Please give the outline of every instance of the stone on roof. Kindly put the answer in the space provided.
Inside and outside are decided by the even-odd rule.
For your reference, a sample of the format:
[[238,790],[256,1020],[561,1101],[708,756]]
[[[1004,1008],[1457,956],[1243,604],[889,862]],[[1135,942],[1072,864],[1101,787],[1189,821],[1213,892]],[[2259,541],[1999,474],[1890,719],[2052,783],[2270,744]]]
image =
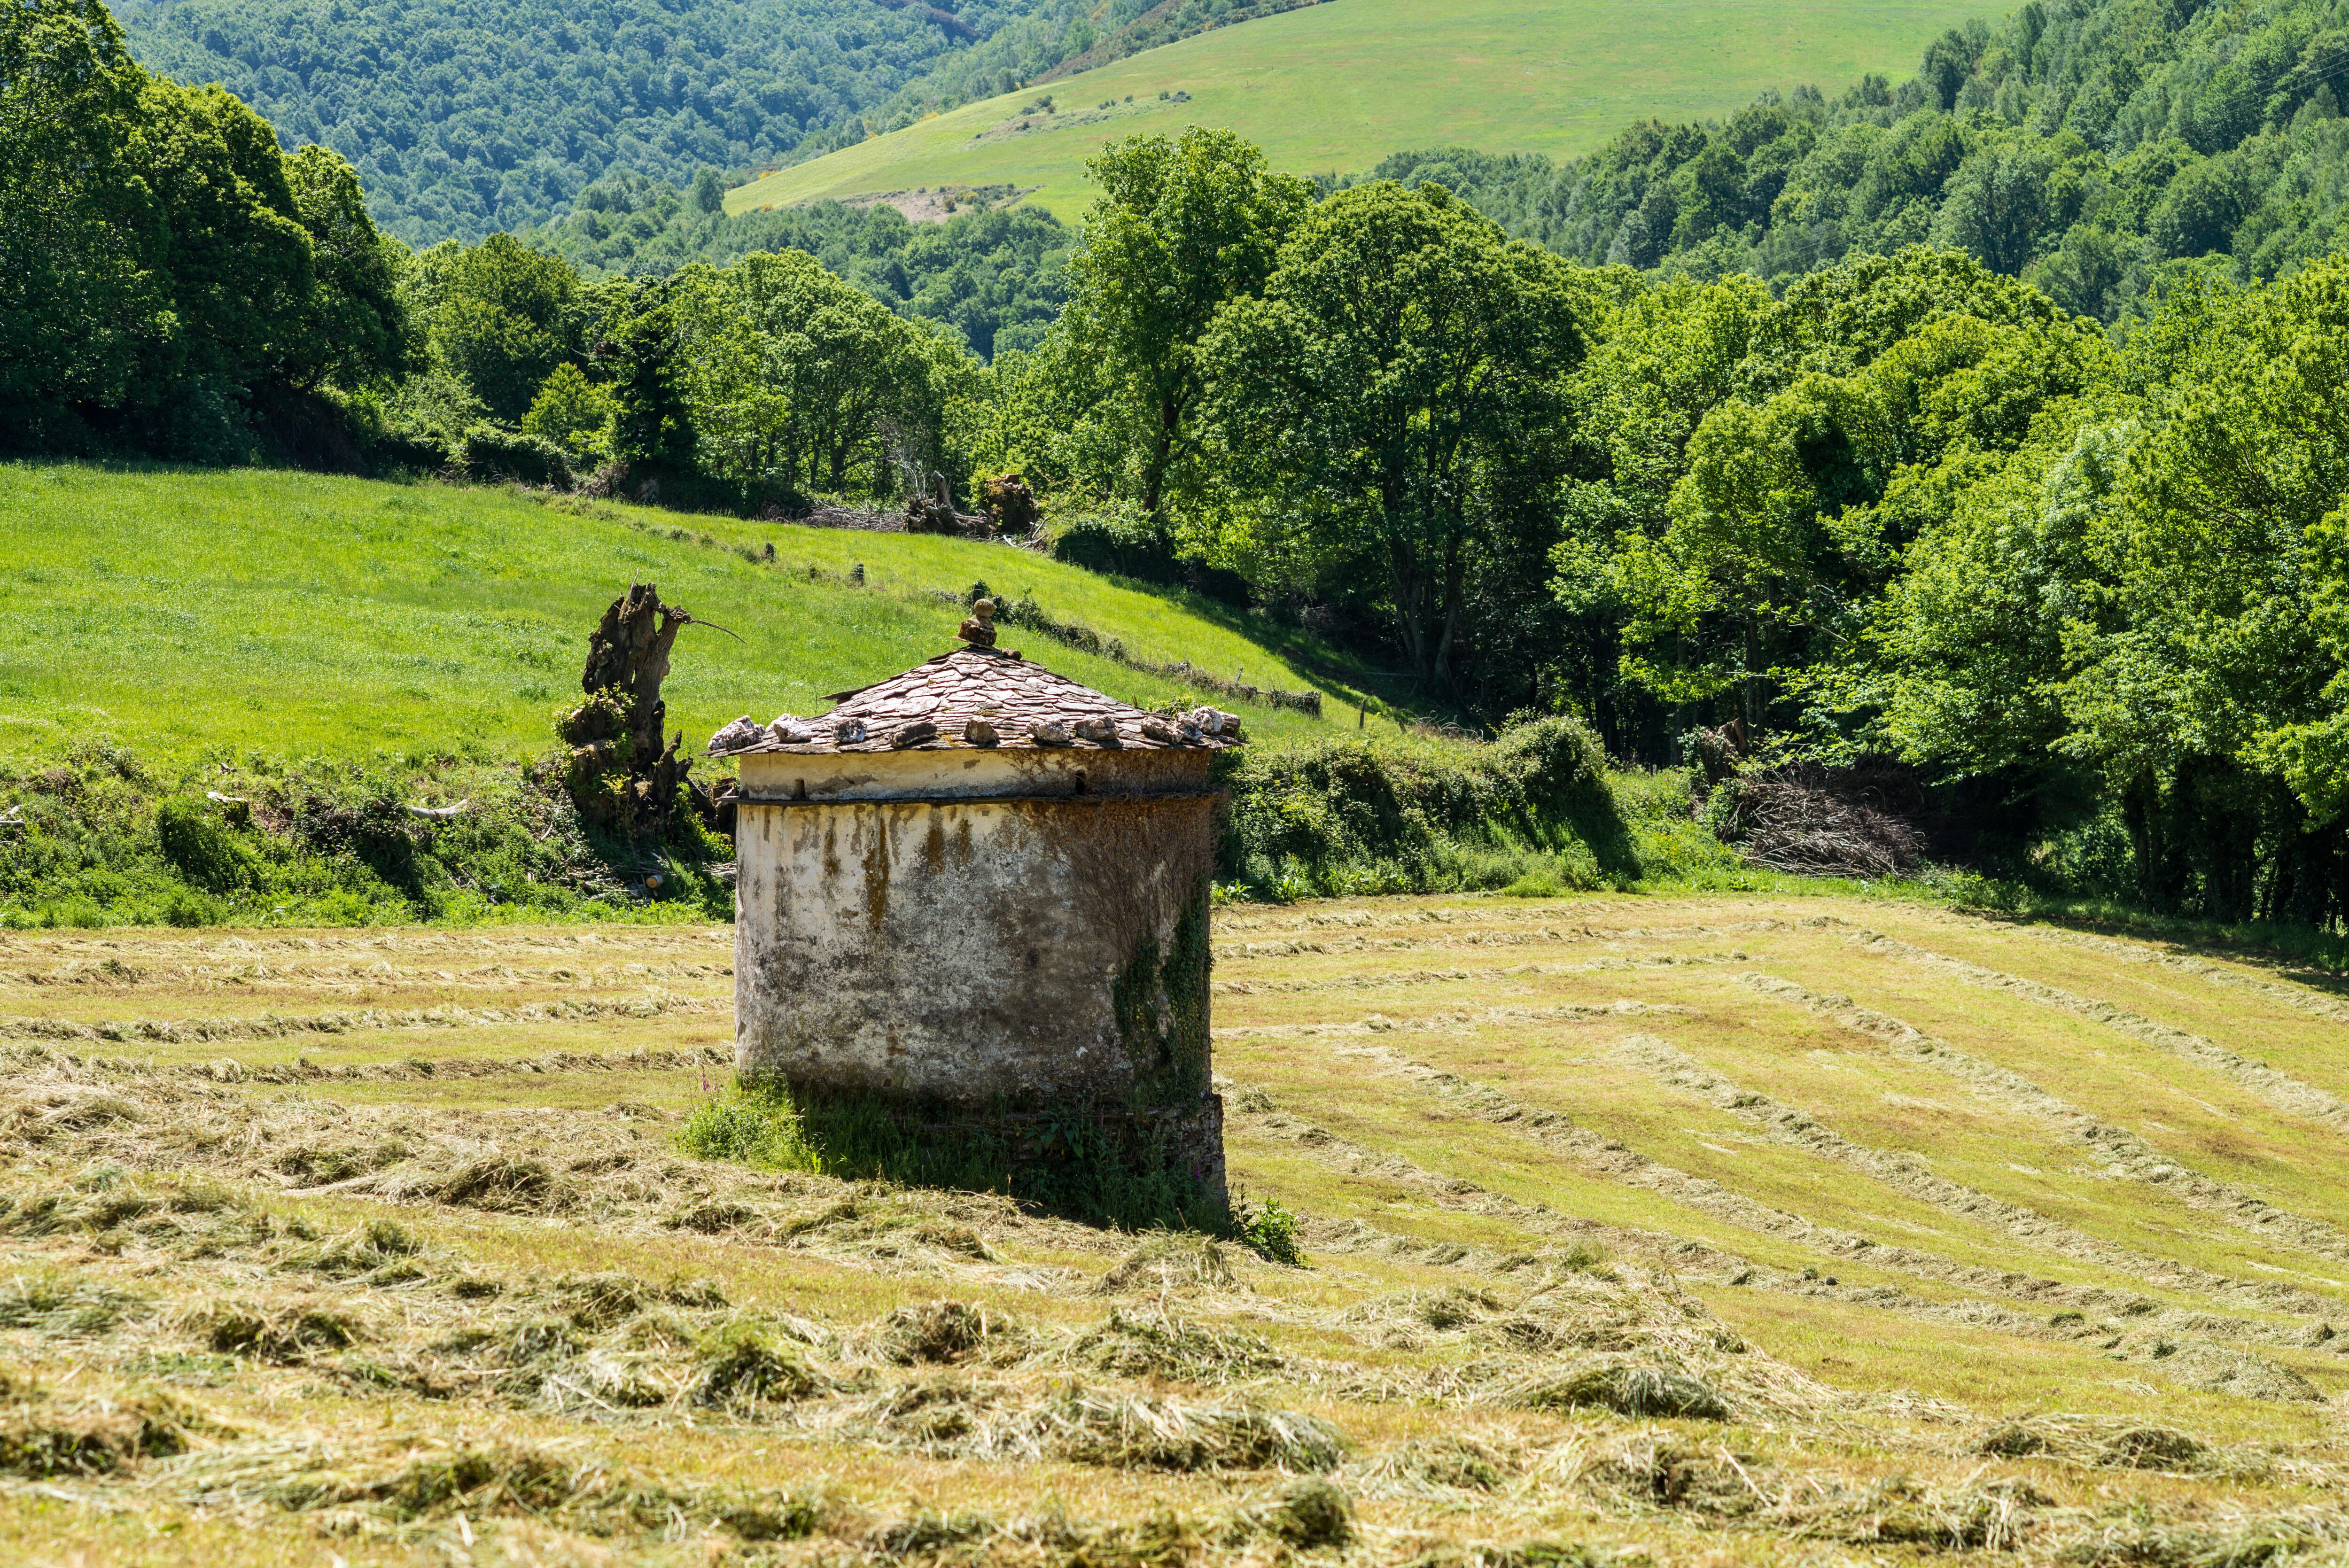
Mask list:
[[1173,718],[1143,711],[1023,660],[1017,653],[969,646],[937,655],[895,677],[835,696],[838,706],[829,715],[803,719],[785,716],[764,727],[739,719],[720,729],[711,742],[711,754],[779,753],[783,754],[864,753],[902,749],[998,748],[1220,748],[1241,741],[1240,723],[1233,715],[1203,707]]

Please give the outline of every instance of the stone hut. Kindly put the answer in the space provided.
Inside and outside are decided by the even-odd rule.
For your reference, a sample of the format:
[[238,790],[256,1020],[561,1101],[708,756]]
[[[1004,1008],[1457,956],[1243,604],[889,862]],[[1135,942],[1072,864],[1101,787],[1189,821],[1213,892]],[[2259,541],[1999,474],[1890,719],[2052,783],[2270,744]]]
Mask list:
[[788,1085],[802,1104],[878,1107],[922,1140],[978,1134],[1018,1161],[1078,1158],[1225,1202],[1220,1101],[1210,1087],[1208,905],[1215,846],[1212,755],[1240,738],[1237,720],[1206,708],[1174,718],[1143,712],[988,645],[948,652],[882,683],[836,696],[823,717],[730,724],[711,746],[739,760],[736,1001],[738,1070]]

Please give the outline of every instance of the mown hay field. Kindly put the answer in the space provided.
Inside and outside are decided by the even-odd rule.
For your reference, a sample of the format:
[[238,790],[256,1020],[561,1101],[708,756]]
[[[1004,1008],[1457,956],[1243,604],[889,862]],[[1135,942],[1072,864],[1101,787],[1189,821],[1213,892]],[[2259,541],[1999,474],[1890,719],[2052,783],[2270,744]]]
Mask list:
[[1508,1564],[1920,1560],[2182,1565],[2342,1561],[2349,1531],[2349,997],[2333,982],[2245,956],[1869,901],[1611,897],[1364,900],[1218,911],[1214,1006],[1232,1169],[1250,1201],[1299,1213],[1306,1268],[1195,1235],[1123,1235],[1022,1211],[997,1195],[895,1190],[688,1159],[675,1136],[729,1068],[732,934],[726,927],[0,934],[0,1042],[12,1068],[0,1120],[0,1560],[52,1563],[852,1563]]

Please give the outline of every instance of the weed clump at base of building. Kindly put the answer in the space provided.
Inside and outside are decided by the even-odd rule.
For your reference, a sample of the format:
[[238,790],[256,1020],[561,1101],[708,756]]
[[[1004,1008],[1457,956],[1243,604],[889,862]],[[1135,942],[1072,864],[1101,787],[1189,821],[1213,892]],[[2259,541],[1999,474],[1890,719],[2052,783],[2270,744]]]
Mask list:
[[1189,1176],[1179,1151],[1158,1148],[1153,1130],[1121,1113],[1094,1116],[1079,1105],[1045,1116],[999,1106],[976,1111],[962,1107],[908,1103],[874,1095],[811,1093],[768,1077],[744,1078],[689,1114],[677,1139],[682,1150],[701,1158],[732,1161],[771,1171],[793,1171],[919,1188],[944,1188],[1005,1194],[1044,1212],[1133,1230],[1163,1226],[1230,1233],[1233,1222],[1229,1206]]

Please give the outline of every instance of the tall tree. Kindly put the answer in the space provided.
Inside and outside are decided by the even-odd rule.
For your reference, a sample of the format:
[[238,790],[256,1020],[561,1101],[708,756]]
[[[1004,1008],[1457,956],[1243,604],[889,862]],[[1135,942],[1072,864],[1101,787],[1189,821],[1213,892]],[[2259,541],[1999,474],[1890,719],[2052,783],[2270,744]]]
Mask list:
[[435,356],[470,385],[496,418],[510,424],[521,420],[554,366],[582,354],[585,325],[579,317],[580,279],[568,263],[500,233],[470,249],[447,243],[426,253],[418,294]]
[[286,159],[286,170],[296,212],[311,241],[316,286],[308,306],[309,318],[292,342],[281,346],[285,379],[300,387],[327,378],[349,387],[365,387],[419,368],[423,344],[409,317],[399,286],[406,248],[378,231],[369,215],[357,174],[345,160],[326,148],[309,145]]
[[140,356],[169,331],[168,294],[148,262],[159,238],[150,201],[127,160],[144,72],[128,57],[114,21],[99,0],[39,0],[0,7],[0,444],[37,449],[77,446],[84,434],[78,407],[119,404],[129,395]]
[[1541,481],[1515,460],[1560,409],[1560,380],[1584,350],[1565,263],[1518,242],[1432,183],[1414,190],[1386,181],[1336,194],[1314,208],[1290,236],[1260,297],[1241,297],[1224,308],[1202,353],[1213,381],[1212,415],[1232,470],[1255,490],[1261,524],[1285,551],[1382,570],[1384,592],[1407,655],[1421,671],[1446,685],[1473,553],[1489,541],[1513,486]]
[[1174,139],[1147,135],[1112,144],[1088,165],[1103,191],[1088,213],[1086,247],[1071,263],[1071,318],[1083,352],[1097,354],[1120,391],[1133,401],[1145,426],[1137,461],[1139,499],[1146,511],[1158,511],[1171,469],[1192,450],[1197,433],[1194,416],[1203,384],[1197,349],[1220,305],[1261,288],[1288,234],[1308,205],[1309,191],[1301,181],[1270,171],[1261,150],[1230,132],[1193,127]]

